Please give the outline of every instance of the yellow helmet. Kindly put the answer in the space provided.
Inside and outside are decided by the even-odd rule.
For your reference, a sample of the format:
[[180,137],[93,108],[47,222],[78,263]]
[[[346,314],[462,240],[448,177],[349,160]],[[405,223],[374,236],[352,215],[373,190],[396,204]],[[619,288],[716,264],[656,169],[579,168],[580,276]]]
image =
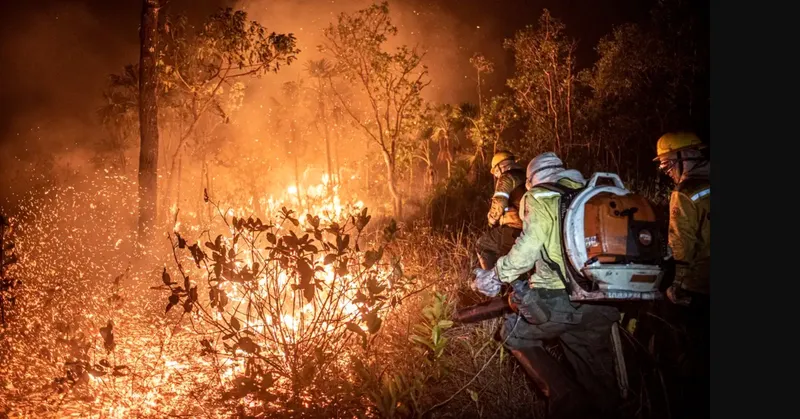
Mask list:
[[657,161],[671,153],[686,149],[702,149],[706,147],[699,138],[698,136],[690,132],[671,132],[663,135],[658,139],[657,146],[657,157],[652,160]]
[[509,152],[505,151],[500,151],[495,154],[492,159],[491,164],[491,171],[494,171],[497,165],[503,161],[511,159],[511,160],[515,160],[515,156]]

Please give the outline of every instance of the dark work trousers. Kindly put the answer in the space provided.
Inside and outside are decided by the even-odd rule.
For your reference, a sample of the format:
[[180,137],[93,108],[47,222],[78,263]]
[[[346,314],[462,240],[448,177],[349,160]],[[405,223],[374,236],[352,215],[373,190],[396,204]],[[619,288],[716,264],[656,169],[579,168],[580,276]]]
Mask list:
[[508,253],[513,246],[517,238],[522,231],[519,229],[503,225],[491,229],[483,234],[476,243],[478,254],[482,269],[488,270],[494,268],[498,258]]
[[[548,398],[550,417],[568,418],[583,415],[590,417],[594,414],[602,415],[610,413],[618,404],[620,397],[616,379],[611,336],[612,324],[620,318],[619,310],[615,307],[593,304],[572,304],[565,290],[529,289],[524,299],[515,291],[511,299],[518,306],[519,314],[514,313],[507,315],[501,333],[501,338],[540,388],[545,387],[544,391]],[[544,340],[558,340],[572,369],[565,368],[544,350]],[[532,310],[533,304],[541,305],[539,310]],[[534,311],[540,315],[529,314]]]

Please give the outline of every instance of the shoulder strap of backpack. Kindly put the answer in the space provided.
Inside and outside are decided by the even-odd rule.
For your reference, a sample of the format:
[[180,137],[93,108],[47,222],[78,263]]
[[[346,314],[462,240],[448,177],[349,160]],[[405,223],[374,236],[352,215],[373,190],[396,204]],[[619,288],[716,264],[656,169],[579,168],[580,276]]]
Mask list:
[[543,183],[535,185],[534,187],[539,187],[555,192],[559,193],[563,195],[567,194],[572,190],[558,183],[550,182],[548,183]]

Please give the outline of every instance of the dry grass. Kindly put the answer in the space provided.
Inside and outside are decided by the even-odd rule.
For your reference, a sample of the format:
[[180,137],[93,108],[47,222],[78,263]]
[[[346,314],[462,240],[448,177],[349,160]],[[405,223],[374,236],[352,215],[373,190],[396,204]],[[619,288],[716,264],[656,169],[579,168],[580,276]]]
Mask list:
[[[540,417],[540,401],[527,377],[507,350],[503,348],[496,338],[502,319],[493,319],[474,324],[458,325],[446,331],[445,335],[449,340],[441,360],[442,373],[436,380],[426,383],[420,404],[426,410],[439,405],[430,412],[431,416],[444,418],[457,417],[527,418]],[[477,233],[459,234],[452,238],[432,233],[429,228],[417,226],[399,239],[407,274],[418,276],[418,280],[428,284],[430,288],[446,295],[450,312],[482,300],[480,296],[468,288],[471,272],[476,263],[474,245]],[[409,316],[402,316],[409,330],[425,303],[426,299],[418,299],[404,307]],[[414,365],[402,366],[404,357],[393,360],[396,369],[414,368]],[[388,346],[407,345],[407,338],[393,341]]]

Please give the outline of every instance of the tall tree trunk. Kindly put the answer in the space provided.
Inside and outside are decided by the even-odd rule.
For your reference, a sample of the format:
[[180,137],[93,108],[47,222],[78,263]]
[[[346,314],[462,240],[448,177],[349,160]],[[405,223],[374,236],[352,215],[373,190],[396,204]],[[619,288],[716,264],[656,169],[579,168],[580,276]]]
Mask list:
[[[294,159],[294,169],[295,183],[297,202],[297,209],[299,212],[302,208],[302,203],[300,195],[300,179],[299,172],[298,151],[296,148],[293,153]],[[291,123],[291,130],[292,140],[293,144],[298,145],[298,136],[295,123],[293,120]]]
[[320,112],[325,132],[325,141],[326,149],[327,169],[328,177],[327,188],[329,195],[332,191],[332,188],[334,184],[334,179],[332,165],[330,141],[330,131],[327,118],[322,88],[323,88],[321,78],[318,78],[319,98],[319,102]]
[[341,169],[339,153],[340,133],[339,134],[338,124],[334,124],[334,131],[333,129],[335,135],[334,140],[334,165],[336,177],[336,183],[337,185],[341,184]]
[[477,84],[478,102],[478,106],[479,110],[478,115],[479,119],[482,118],[482,101],[481,76],[481,72],[479,69],[477,72]]
[[382,150],[383,153],[387,171],[387,176],[389,191],[393,201],[393,209],[395,218],[399,221],[402,217],[402,201],[398,190],[395,169],[395,164],[394,160],[390,154],[384,150]]
[[366,169],[365,178],[365,187],[368,191],[370,187],[370,176],[371,168],[369,162],[369,157],[370,141],[367,141],[366,146],[366,157],[368,158],[363,159],[363,163],[362,163]]
[[139,212],[138,229],[138,241],[140,245],[144,245],[154,238],[154,231],[156,216],[157,196],[157,171],[159,144],[157,96],[156,52],[157,38],[157,29],[159,6],[159,0],[143,0],[140,34],[139,114],[141,138],[138,177]]
[[176,198],[175,202],[176,210],[177,212],[181,205],[181,190],[182,168],[182,155],[179,159],[177,172],[176,185]]

